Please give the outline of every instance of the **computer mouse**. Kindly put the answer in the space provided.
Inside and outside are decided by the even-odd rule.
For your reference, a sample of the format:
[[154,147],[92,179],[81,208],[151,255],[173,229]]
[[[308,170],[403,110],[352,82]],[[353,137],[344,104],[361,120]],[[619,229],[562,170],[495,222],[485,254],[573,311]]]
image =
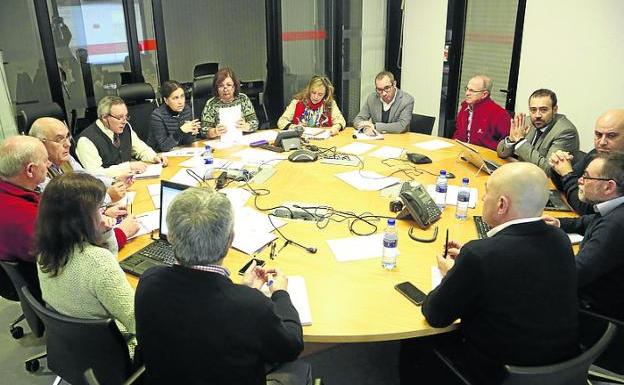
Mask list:
[[409,161],[415,164],[425,164],[432,163],[432,160],[428,157],[422,154],[414,153],[407,153],[407,157]]
[[289,161],[294,162],[311,162],[315,161],[319,158],[318,157],[317,153],[308,150],[302,149],[301,150],[297,150],[292,152],[288,157]]

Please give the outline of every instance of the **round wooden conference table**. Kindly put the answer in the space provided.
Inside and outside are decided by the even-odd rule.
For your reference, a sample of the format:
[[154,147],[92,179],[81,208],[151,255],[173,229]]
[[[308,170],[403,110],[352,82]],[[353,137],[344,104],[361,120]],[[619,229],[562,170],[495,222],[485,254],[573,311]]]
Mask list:
[[[408,229],[415,224],[413,220],[397,220],[399,254],[396,269],[388,271],[381,267],[380,258],[338,262],[328,245],[327,240],[351,237],[347,221],[330,223],[323,229],[318,228],[315,222],[296,220],[284,220],[288,223],[280,229],[286,236],[304,245],[317,247],[318,252],[313,254],[293,245],[283,248],[274,260],[270,260],[268,246],[256,256],[267,261],[266,267],[277,267],[287,275],[299,275],[305,278],[313,323],[303,328],[305,342],[332,343],[386,341],[410,338],[445,332],[455,327],[440,329],[431,327],[425,320],[420,309],[393,288],[397,284],[408,280],[426,293],[432,289],[432,267],[436,267],[436,255],[443,251],[446,229],[450,234],[449,239],[465,242],[478,238],[472,216],[481,214],[484,188],[488,175],[459,159],[462,148],[451,140],[412,133],[399,134],[386,134],[383,140],[360,141],[377,146],[360,157],[364,160],[364,170],[374,171],[385,176],[392,174],[404,181],[410,180],[409,175],[424,185],[435,183],[436,177],[425,172],[417,176],[413,169],[421,169],[437,175],[442,168],[452,172],[457,178],[449,180],[449,184],[460,185],[462,177],[470,177],[470,186],[479,190],[476,208],[468,210],[468,221],[455,220],[455,206],[447,206],[443,211],[442,218],[427,230],[415,229],[415,236],[430,237],[434,227],[439,226],[438,238],[430,244],[417,242],[408,237]],[[273,207],[289,201],[303,202],[330,206],[337,210],[353,212],[357,214],[368,213],[385,217],[396,217],[389,209],[390,198],[382,197],[379,191],[359,191],[334,175],[358,169],[354,167],[325,164],[319,162],[295,163],[284,160],[275,165],[276,173],[262,184],[251,184],[255,188],[267,188],[271,193],[257,198],[258,206],[265,208]],[[393,160],[384,165],[380,158],[366,155],[383,146],[401,147],[407,152],[423,153],[430,157],[434,163],[421,165]],[[145,186],[159,182],[154,179],[136,181],[130,190],[138,192],[132,206],[135,214],[155,209]],[[241,282],[237,272],[249,260],[250,256],[232,248],[224,260],[234,282]],[[356,141],[352,137],[353,129],[347,129],[335,137],[310,143],[325,148],[334,146],[340,147]],[[119,259],[123,259],[151,242],[147,234],[129,242],[120,252]],[[447,142],[453,146],[431,151],[427,151],[413,145],[435,139]],[[178,164],[187,158],[169,158],[169,166],[163,169],[162,179],[169,179],[181,169]],[[215,158],[227,158],[248,146],[238,145],[227,149],[213,151]],[[478,149],[485,158],[505,163],[490,149]],[[386,228],[386,218],[376,221],[378,234]],[[130,283],[135,287],[139,278],[128,275]],[[227,187],[245,187],[243,182],[233,182]],[[355,227],[361,231],[372,230],[359,224]],[[277,246],[278,251],[285,241],[278,237]],[[245,205],[253,207],[253,196]],[[409,170],[407,175],[399,169]]]

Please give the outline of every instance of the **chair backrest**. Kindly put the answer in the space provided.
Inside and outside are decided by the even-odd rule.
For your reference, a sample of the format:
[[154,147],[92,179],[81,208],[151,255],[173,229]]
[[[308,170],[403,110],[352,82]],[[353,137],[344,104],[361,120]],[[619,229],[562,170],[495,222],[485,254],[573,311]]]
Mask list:
[[192,90],[192,101],[193,117],[196,119],[201,119],[201,115],[204,107],[208,99],[209,99],[214,95],[213,88],[213,82],[214,76],[207,76],[193,81]]
[[55,373],[68,382],[74,385],[87,384],[83,374],[88,368],[92,368],[98,379],[105,384],[122,384],[128,377],[131,370],[131,364],[127,345],[113,319],[81,319],[63,315],[44,306],[33,297],[27,287],[22,287],[22,294],[34,310],[43,321],[46,327],[47,366]]
[[56,118],[62,121],[66,121],[66,115],[62,108],[56,103],[38,103],[34,104],[22,105],[18,107],[17,120],[18,130],[20,134],[27,135],[34,121],[41,117],[51,117]]
[[[38,287],[35,288],[31,286],[38,285],[38,281],[34,282],[36,275],[36,265],[33,263],[0,261],[0,264],[8,276],[17,293],[23,313],[33,334],[38,337],[42,336],[44,332],[44,324],[40,318],[32,308],[29,303],[24,297],[21,290],[22,287],[28,287],[30,292],[37,293],[41,293]],[[25,277],[32,277],[29,279]]]
[[117,90],[118,96],[122,98],[127,106],[128,112],[131,118],[131,124],[132,128],[142,141],[147,141],[149,134],[149,126],[150,116],[152,112],[157,106],[155,100],[155,93],[152,87],[149,83],[134,83],[121,85]]
[[193,80],[203,77],[211,75],[214,75],[218,70],[218,64],[220,63],[216,63],[212,62],[214,63],[205,63],[197,64],[194,68],[193,75]]
[[257,117],[259,121],[259,128],[270,128],[269,120],[264,103],[263,97],[264,99],[265,86],[264,88],[265,82],[261,80],[254,80],[250,81],[241,81],[241,87],[240,91],[248,96],[254,108]]
[[552,365],[536,367],[532,367],[504,366],[509,375],[501,385],[538,385],[542,384],[557,385],[583,385],[587,383],[587,377],[589,368],[595,359],[603,352],[614,337],[618,327],[613,323],[609,322],[604,333],[591,347],[576,357],[564,362]]
[[412,132],[425,134],[430,135],[432,131],[436,118],[434,117],[417,114],[413,114],[410,122],[409,131]]

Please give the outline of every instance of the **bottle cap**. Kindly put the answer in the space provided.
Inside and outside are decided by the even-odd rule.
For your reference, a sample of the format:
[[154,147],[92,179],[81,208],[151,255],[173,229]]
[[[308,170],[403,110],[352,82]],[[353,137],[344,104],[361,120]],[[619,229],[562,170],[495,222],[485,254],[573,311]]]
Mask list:
[[446,170],[442,169],[441,171],[440,169],[440,175],[446,175]]
[[462,181],[463,183],[468,184],[469,182],[469,178],[465,177],[462,179]]
[[213,164],[213,159],[211,158],[205,158],[204,160],[204,164],[206,165],[210,165]]
[[395,219],[388,219],[387,222],[388,225],[395,225]]

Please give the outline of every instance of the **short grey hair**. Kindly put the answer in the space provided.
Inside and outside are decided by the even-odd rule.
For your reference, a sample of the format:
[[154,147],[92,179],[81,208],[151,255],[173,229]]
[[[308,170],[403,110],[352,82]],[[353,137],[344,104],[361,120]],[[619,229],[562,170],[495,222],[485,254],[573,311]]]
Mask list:
[[389,71],[387,71],[385,70],[380,72],[376,75],[375,80],[376,81],[382,80],[384,77],[388,77],[391,82],[394,82],[395,80],[394,74]]
[[203,265],[213,264],[224,257],[227,253],[233,236],[233,228],[234,218],[231,204],[227,197],[211,189],[199,188],[189,188],[181,193],[173,200],[168,209],[166,220],[169,231],[168,237],[174,251],[177,261],[184,266]]
[[480,79],[483,83],[483,88],[487,90],[490,95],[493,87],[493,82],[491,78],[485,75],[481,74],[478,75],[474,76],[474,78],[476,78]]
[[[37,151],[42,148],[43,144],[36,138],[28,136],[17,135],[6,138],[0,145],[0,178],[6,179],[15,177],[30,163],[38,163],[42,161],[42,153]],[[45,154],[47,158],[47,150]]]
[[105,116],[110,114],[113,105],[125,104],[124,100],[118,96],[105,96],[98,102],[97,111],[98,118],[102,119]]

